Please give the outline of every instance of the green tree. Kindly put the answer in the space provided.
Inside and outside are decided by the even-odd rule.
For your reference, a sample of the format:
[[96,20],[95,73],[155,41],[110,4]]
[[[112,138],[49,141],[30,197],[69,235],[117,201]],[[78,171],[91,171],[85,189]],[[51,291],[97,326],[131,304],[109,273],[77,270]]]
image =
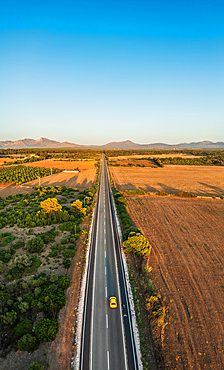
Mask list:
[[18,341],[18,349],[22,351],[33,351],[36,346],[36,339],[33,335],[29,334],[24,334]]
[[40,342],[48,342],[53,341],[56,337],[57,333],[59,329],[59,325],[57,321],[58,320],[52,319],[44,318],[37,323],[35,329],[35,335]]

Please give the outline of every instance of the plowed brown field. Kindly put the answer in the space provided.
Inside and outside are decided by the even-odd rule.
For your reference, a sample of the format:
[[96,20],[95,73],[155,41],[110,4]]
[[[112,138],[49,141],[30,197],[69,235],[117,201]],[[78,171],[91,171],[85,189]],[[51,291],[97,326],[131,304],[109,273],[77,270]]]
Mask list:
[[128,201],[129,212],[136,226],[140,228],[152,246],[152,251],[149,260],[149,264],[152,268],[152,276],[157,289],[161,294],[168,308],[167,320],[168,324],[165,328],[164,352],[168,369],[189,370],[224,370],[224,201],[208,199],[182,199],[166,197],[134,196],[136,197],[127,197]]
[[224,195],[224,167],[218,166],[205,166],[169,165],[162,168],[144,168],[110,167],[110,172],[115,183],[118,189],[133,190],[140,189],[149,192],[165,192],[169,194],[175,194],[182,191],[193,193],[199,196],[219,196]]

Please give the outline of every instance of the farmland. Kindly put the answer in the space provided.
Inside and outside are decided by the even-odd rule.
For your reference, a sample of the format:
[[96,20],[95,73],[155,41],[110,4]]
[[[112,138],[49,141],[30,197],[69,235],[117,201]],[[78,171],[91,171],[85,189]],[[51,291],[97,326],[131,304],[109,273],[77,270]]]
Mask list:
[[161,168],[139,168],[131,167],[133,168],[121,167],[110,167],[110,172],[113,180],[118,190],[120,189],[131,190],[142,190],[153,193],[160,192],[165,192],[169,194],[175,194],[184,191],[192,193],[198,196],[207,196],[211,197],[224,195],[224,167],[220,166],[188,166],[171,165]]
[[35,163],[28,163],[24,165],[27,166],[36,167],[51,168],[63,170],[74,170],[78,168],[80,170],[94,168],[96,161],[92,160],[81,160],[75,161],[61,160],[57,160],[47,159],[45,160],[39,161]]
[[[224,366],[223,344],[224,330],[223,326],[224,318],[223,312],[224,298],[223,284],[224,274],[223,270],[224,260],[223,250],[224,236],[223,230],[224,216],[224,204],[222,200],[202,199],[182,199],[167,197],[141,196],[127,197],[128,209],[135,226],[142,230],[145,236],[152,246],[152,251],[147,264],[151,266],[150,277],[166,308],[166,323],[165,330],[161,337],[161,347],[165,360],[166,368],[182,370],[187,369],[194,370],[213,369],[222,370]],[[139,287],[139,291],[144,298],[145,292]]]

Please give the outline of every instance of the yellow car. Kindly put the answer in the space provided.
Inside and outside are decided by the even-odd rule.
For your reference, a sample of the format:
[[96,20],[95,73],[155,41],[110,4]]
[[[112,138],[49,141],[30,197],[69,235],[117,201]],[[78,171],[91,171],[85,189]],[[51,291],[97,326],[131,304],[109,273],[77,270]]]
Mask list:
[[110,297],[109,300],[110,304],[110,308],[117,308],[117,298],[115,297]]

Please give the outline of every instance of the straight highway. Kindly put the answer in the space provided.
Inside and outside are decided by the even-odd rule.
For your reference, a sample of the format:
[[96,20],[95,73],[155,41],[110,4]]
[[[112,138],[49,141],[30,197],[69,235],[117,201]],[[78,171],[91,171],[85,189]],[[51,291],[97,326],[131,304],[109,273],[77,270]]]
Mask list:
[[[129,306],[121,257],[119,254],[119,246],[118,235],[115,229],[116,227],[112,199],[110,192],[106,162],[103,155],[101,168],[99,188],[93,230],[87,279],[82,338],[80,365],[80,370],[133,370],[137,370],[137,365],[136,354],[132,330]],[[118,304],[116,310],[109,307],[109,299],[111,296],[116,297]]]

